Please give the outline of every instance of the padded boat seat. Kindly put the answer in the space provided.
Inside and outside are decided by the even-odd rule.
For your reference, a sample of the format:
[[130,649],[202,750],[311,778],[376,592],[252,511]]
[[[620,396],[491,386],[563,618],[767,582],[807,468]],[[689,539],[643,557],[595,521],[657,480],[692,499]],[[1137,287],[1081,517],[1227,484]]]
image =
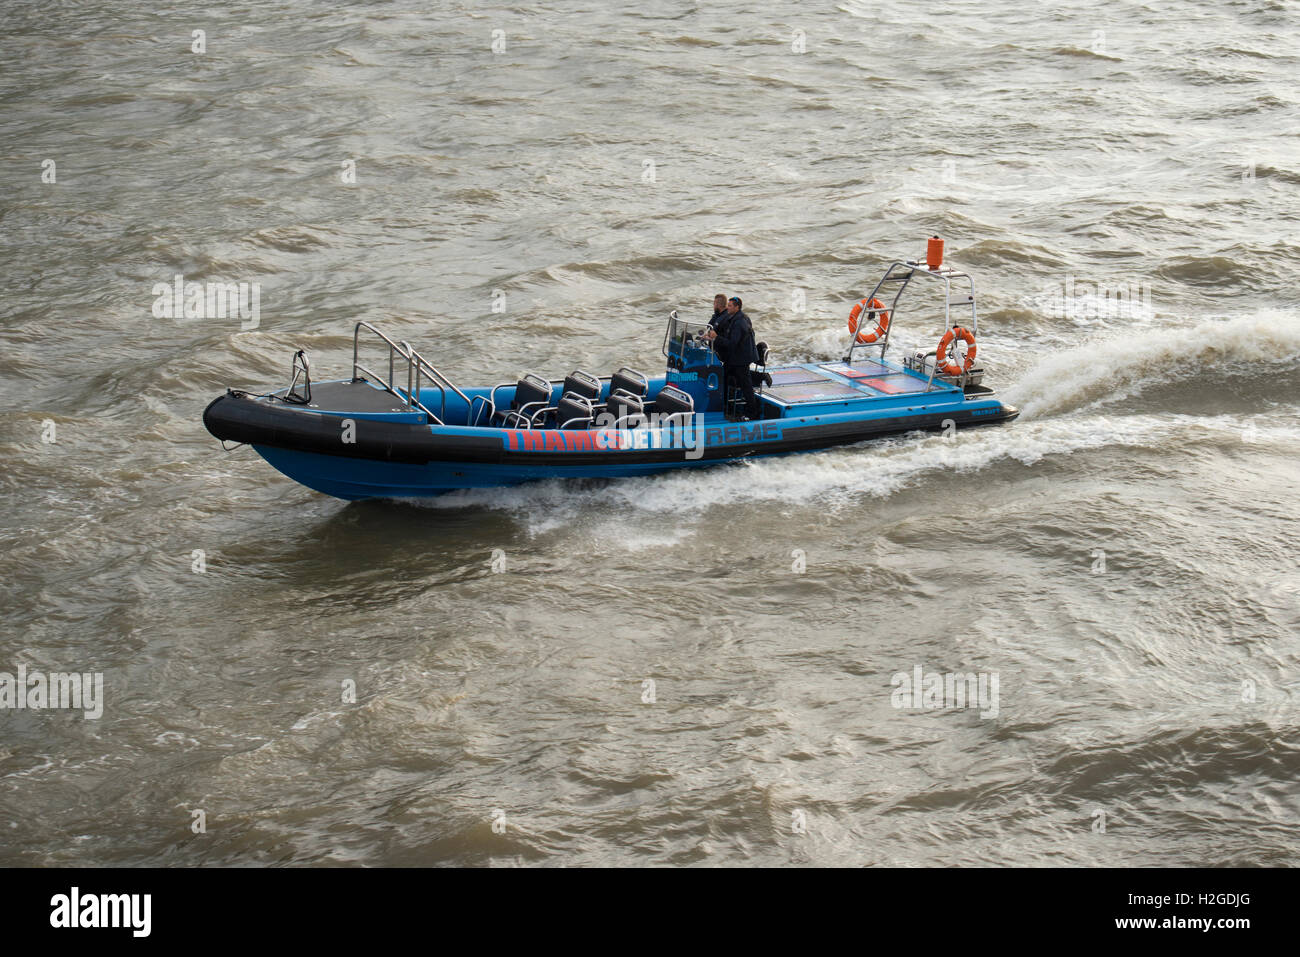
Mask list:
[[612,375],[610,390],[611,394],[620,390],[630,395],[644,399],[648,391],[648,377],[638,371],[623,367]]
[[670,385],[665,385],[660,391],[653,403],[654,410],[662,415],[690,415],[694,410],[693,397],[682,390]]
[[550,405],[551,385],[549,381],[535,374],[527,373],[517,383],[514,397],[511,403],[511,408],[503,414],[504,424],[509,427],[523,428],[531,427],[536,416]]
[[622,427],[632,427],[636,424],[638,419],[644,420],[644,404],[642,398],[621,390],[612,392],[607,403],[607,411],[615,417],[616,423]]
[[575,370],[564,379],[563,393],[573,395],[584,398],[594,404],[599,401],[602,389],[601,383],[598,377],[581,370]]
[[558,429],[573,428],[585,429],[591,426],[594,413],[591,400],[584,396],[572,393],[567,391],[556,405],[556,422]]

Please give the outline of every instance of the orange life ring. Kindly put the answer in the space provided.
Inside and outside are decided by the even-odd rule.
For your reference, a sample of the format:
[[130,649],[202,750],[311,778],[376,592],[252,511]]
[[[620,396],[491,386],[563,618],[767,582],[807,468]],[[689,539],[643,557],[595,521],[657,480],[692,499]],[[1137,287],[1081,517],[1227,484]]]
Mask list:
[[[864,298],[853,306],[848,319],[848,327],[851,335],[856,334],[857,342],[865,344],[875,342],[888,330],[890,319],[889,313],[884,310],[884,305],[877,297],[869,300]],[[865,307],[869,311],[868,320],[878,315],[875,329],[870,332],[858,330],[858,320]]]
[[[936,352],[936,364],[939,370],[948,376],[958,376],[970,370],[974,363],[976,355],[976,344],[974,334],[969,330],[959,326],[955,326],[944,334],[939,343]],[[957,337],[963,339],[968,345],[963,366],[959,366],[954,362],[948,361],[948,350]]]

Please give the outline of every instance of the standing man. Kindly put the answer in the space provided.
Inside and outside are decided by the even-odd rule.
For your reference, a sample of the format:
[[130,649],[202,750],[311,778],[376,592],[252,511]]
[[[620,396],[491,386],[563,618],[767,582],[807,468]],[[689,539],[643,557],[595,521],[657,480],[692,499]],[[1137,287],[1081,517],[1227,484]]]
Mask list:
[[708,325],[716,332],[722,320],[727,314],[727,297],[723,294],[718,294],[714,296],[713,305],[713,313]]
[[715,351],[724,364],[724,379],[728,393],[733,386],[742,393],[745,403],[744,420],[751,420],[759,417],[759,404],[754,392],[749,368],[750,364],[759,360],[751,321],[742,310],[742,299],[734,296],[727,301],[727,312],[712,332],[709,338],[715,340]]

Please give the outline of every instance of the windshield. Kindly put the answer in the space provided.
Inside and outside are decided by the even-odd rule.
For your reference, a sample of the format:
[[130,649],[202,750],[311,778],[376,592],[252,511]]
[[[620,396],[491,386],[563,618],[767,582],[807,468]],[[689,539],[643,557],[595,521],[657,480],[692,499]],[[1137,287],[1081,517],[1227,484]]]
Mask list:
[[702,334],[710,328],[707,322],[701,323],[689,322],[679,318],[674,314],[669,318],[663,345],[663,355],[683,355],[688,348],[703,348],[711,351],[711,344],[701,339]]

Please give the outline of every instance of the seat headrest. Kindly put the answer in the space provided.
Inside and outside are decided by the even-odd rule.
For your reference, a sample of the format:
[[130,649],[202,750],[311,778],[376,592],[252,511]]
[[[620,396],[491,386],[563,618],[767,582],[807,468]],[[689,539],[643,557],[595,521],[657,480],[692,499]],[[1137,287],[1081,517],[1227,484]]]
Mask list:
[[641,398],[621,390],[611,393],[607,405],[608,411],[620,420],[630,416],[644,415],[644,404]]
[[592,403],[586,397],[573,393],[565,393],[557,404],[556,409],[556,423],[559,428],[584,428],[590,425],[593,417],[593,410]]
[[552,389],[549,381],[537,375],[529,373],[521,377],[516,386],[515,399],[515,407],[538,402],[549,402]]
[[645,396],[648,391],[648,377],[637,371],[623,366],[611,376],[611,392],[622,390],[632,395]]
[[655,400],[655,407],[660,412],[668,414],[688,413],[694,411],[694,401],[692,396],[680,389],[670,385],[665,385],[658,393]]
[[599,378],[582,370],[575,370],[566,377],[564,384],[564,392],[581,396],[590,400],[595,401],[599,399],[602,388]]

